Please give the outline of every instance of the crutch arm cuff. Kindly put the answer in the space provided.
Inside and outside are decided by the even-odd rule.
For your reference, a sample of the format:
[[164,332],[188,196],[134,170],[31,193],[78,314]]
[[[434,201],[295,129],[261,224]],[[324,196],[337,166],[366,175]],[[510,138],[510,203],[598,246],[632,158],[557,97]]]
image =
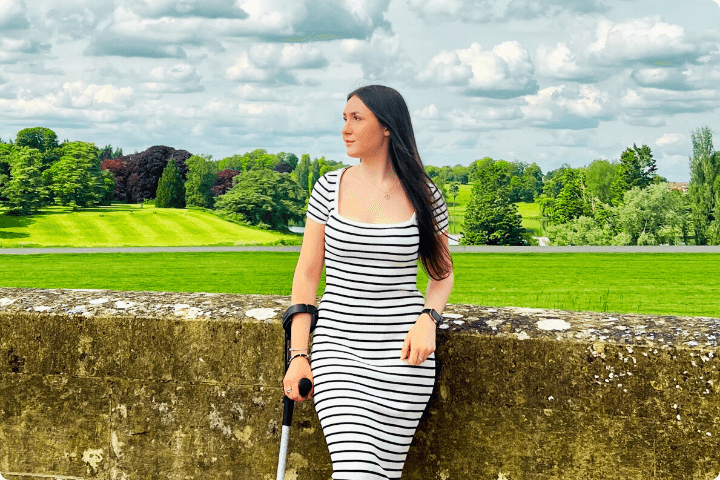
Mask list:
[[302,313],[311,313],[311,324],[310,333],[314,331],[317,321],[318,315],[318,311],[316,306],[308,304],[292,304],[285,312],[282,317],[283,329],[287,332],[289,332],[291,327],[293,314]]

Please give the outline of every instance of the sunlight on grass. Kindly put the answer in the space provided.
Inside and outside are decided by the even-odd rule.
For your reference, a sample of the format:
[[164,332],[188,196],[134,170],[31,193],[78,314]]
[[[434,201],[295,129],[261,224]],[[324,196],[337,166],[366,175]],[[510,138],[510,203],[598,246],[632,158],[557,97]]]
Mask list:
[[70,208],[57,206],[44,208],[39,214],[26,217],[16,217],[0,213],[0,247],[50,247],[54,246],[73,247],[167,246],[267,245],[282,241],[286,244],[301,244],[302,235],[288,234],[241,225],[224,220],[205,210],[192,208],[184,209],[163,209],[148,205],[115,204],[105,207],[95,207],[73,212]]

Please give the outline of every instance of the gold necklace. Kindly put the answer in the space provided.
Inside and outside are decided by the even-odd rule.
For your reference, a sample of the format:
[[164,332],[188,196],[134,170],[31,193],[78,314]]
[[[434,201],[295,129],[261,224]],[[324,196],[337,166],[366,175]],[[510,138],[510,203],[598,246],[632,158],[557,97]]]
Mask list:
[[[390,198],[389,191],[391,191],[397,181],[399,181],[399,177],[393,184],[391,187],[391,189],[384,193],[384,198],[389,200]],[[367,177],[361,172],[360,172],[363,177],[365,178],[379,190],[382,191],[384,191],[378,187]],[[360,170],[360,167],[357,168]]]

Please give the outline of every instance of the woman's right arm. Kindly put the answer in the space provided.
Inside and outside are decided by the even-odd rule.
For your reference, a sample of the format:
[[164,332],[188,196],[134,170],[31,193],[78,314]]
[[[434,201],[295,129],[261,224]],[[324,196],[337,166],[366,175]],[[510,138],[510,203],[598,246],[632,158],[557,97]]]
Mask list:
[[[294,274],[292,287],[291,304],[306,304],[315,305],[318,287],[322,273],[324,262],[325,238],[324,240],[325,225],[307,217],[299,259]],[[295,401],[302,401],[298,391],[298,383],[301,378],[307,378],[312,381],[313,377],[308,360],[303,357],[297,357],[292,361],[283,381],[283,388],[287,396]],[[308,349],[311,318],[311,313],[299,313],[292,316],[291,333],[291,340],[292,354],[300,352],[309,353]],[[291,393],[287,393],[287,388],[291,388]],[[312,397],[312,390],[307,398]]]

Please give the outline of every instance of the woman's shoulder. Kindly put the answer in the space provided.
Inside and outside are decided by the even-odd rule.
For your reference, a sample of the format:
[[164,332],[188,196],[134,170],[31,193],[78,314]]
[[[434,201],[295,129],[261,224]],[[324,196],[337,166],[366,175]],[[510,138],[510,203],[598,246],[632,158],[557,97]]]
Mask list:
[[334,170],[328,171],[319,178],[317,182],[322,182],[322,185],[328,190],[334,190],[338,182],[339,177],[344,167]]

